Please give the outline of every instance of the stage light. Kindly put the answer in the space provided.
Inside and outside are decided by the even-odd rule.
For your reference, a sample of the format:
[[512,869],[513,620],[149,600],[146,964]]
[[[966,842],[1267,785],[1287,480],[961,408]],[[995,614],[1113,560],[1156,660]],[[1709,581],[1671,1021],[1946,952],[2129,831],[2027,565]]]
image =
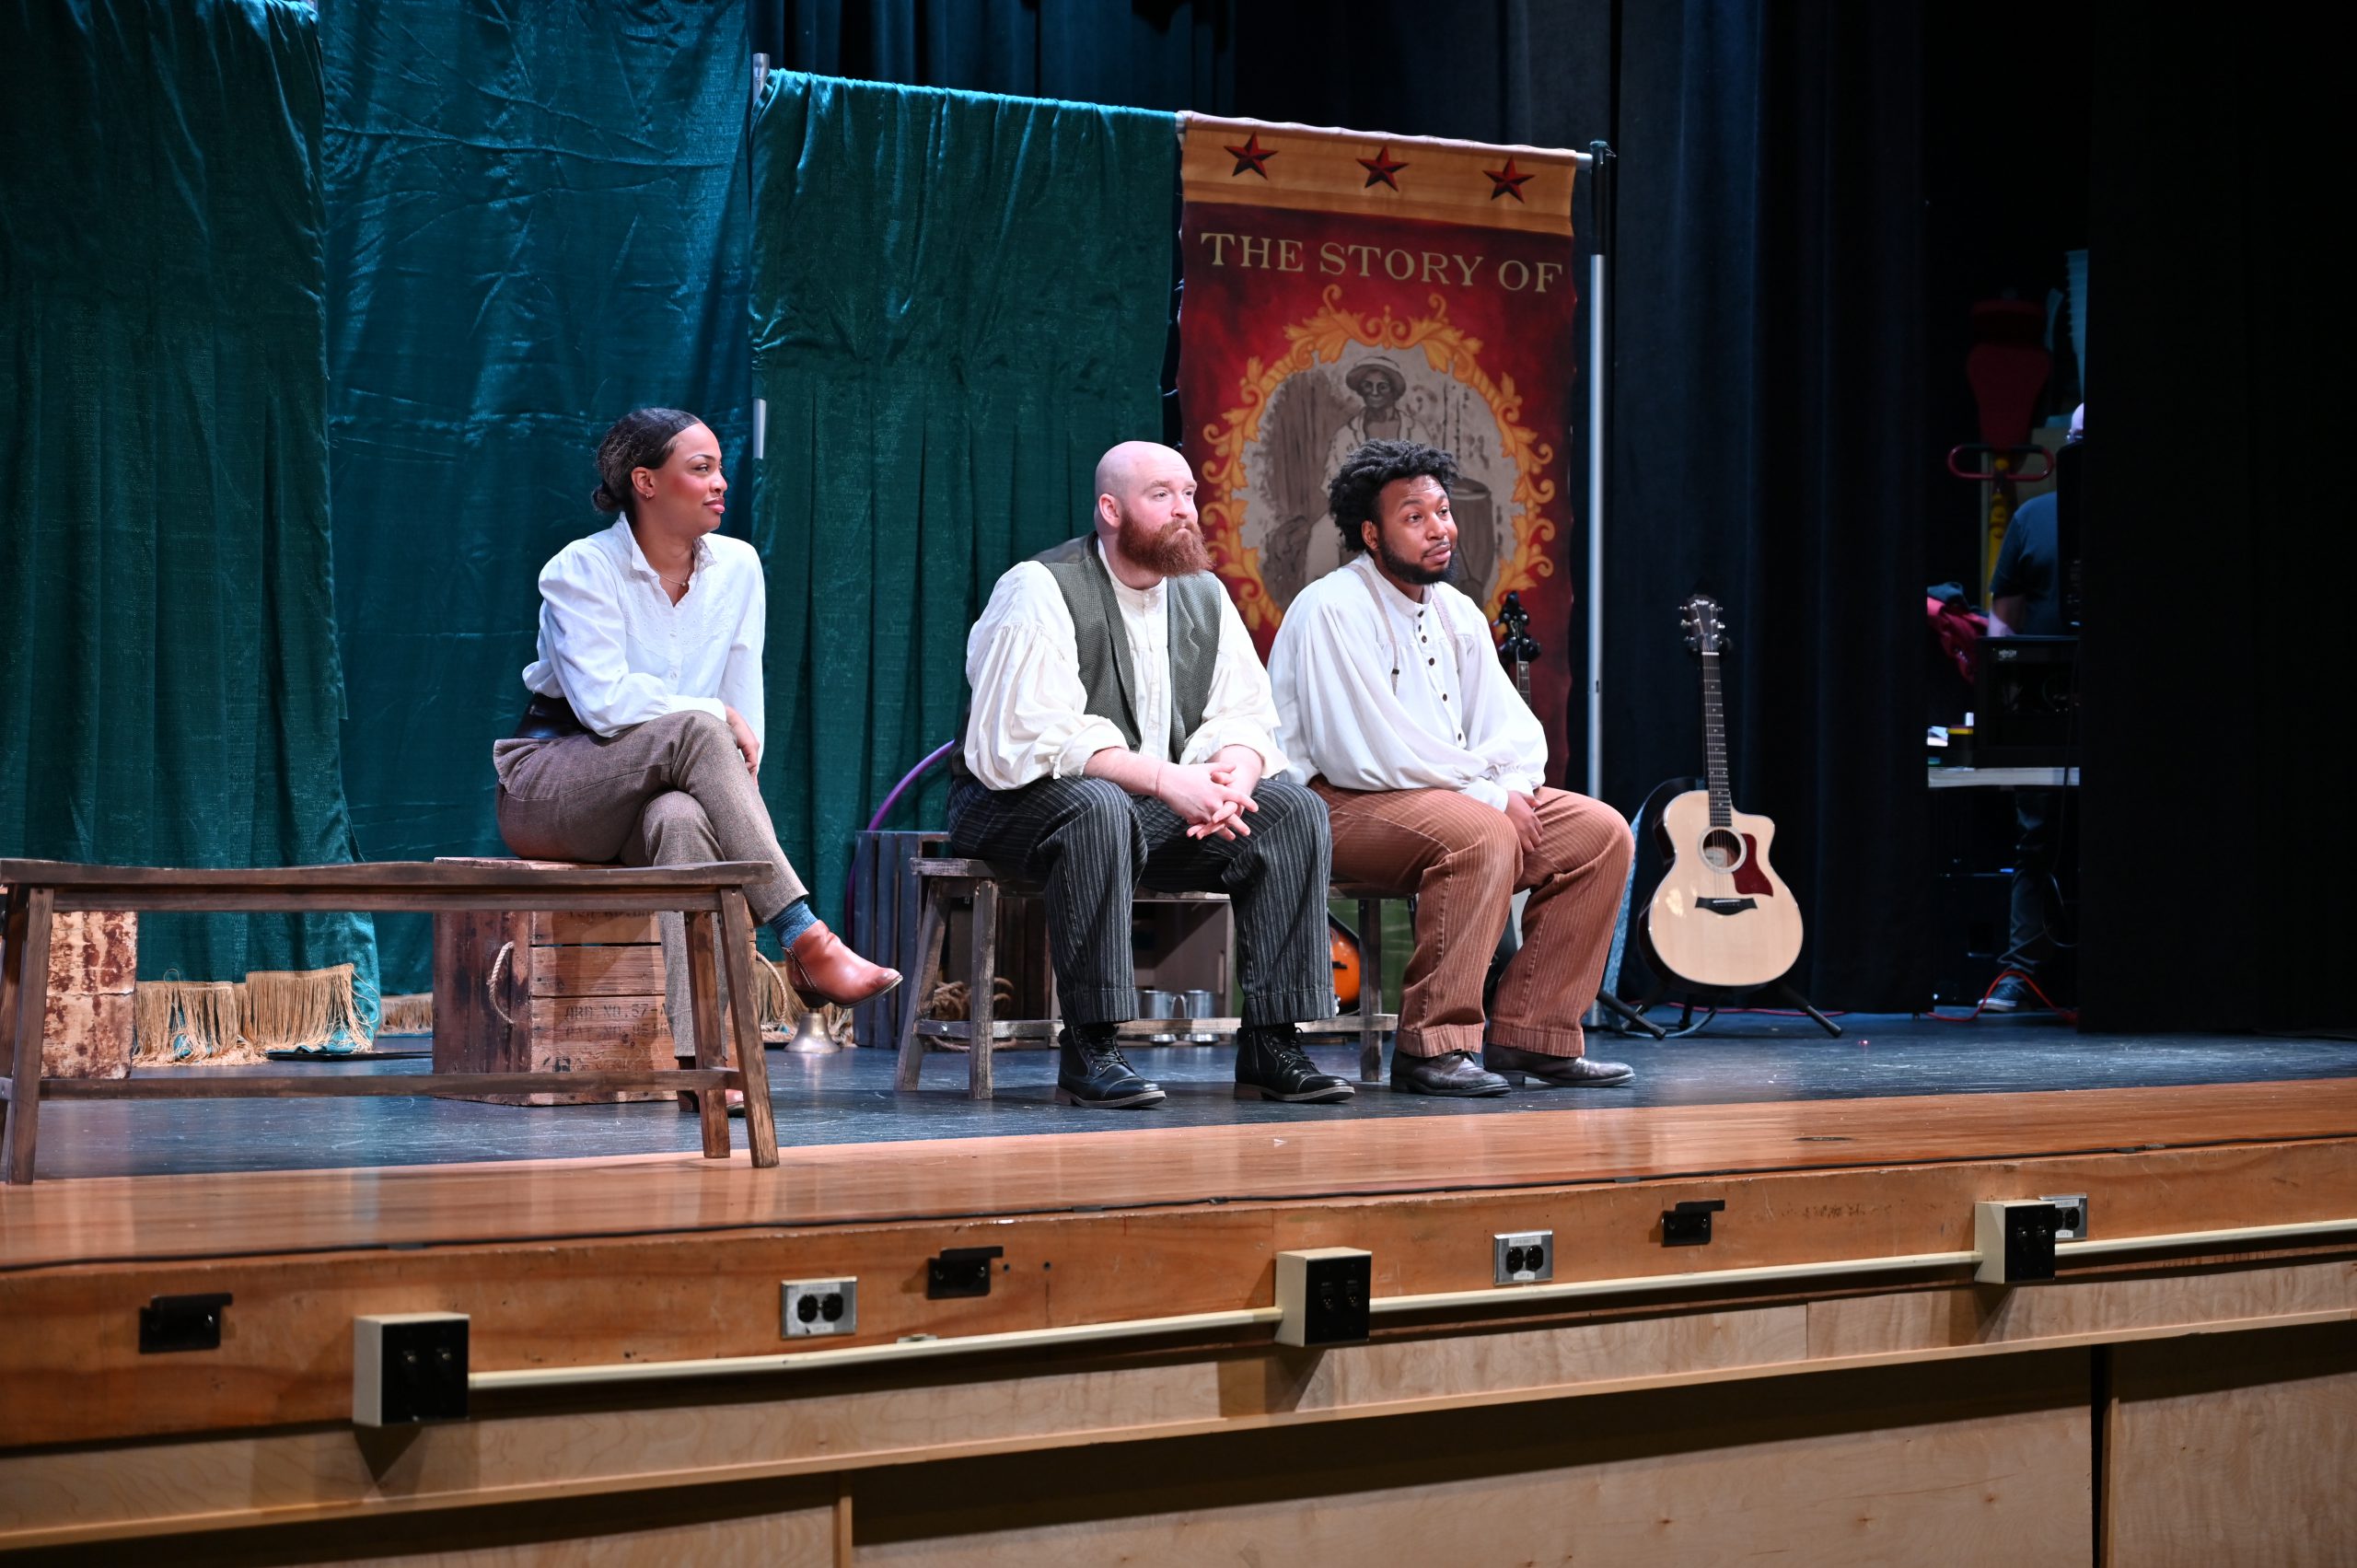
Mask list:
[[379,1427],[466,1419],[469,1412],[469,1317],[463,1314],[426,1312],[359,1317],[354,1319],[353,1420],[355,1425]]
[[1371,1293],[1371,1253],[1357,1249],[1328,1248],[1282,1252],[1277,1258],[1276,1284],[1277,1304],[1283,1314],[1276,1336],[1279,1343],[1297,1347],[1313,1347],[1362,1341],[1369,1336]]

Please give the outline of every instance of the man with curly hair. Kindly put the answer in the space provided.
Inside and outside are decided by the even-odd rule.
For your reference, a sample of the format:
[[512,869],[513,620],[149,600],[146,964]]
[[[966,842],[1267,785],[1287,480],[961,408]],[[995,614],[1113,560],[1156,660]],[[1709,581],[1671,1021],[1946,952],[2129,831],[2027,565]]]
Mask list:
[[[1598,991],[1633,845],[1628,823],[1606,804],[1543,784],[1547,750],[1543,730],[1500,665],[1483,610],[1446,580],[1457,543],[1449,495],[1459,476],[1450,453],[1411,441],[1368,440],[1347,458],[1329,486],[1346,564],[1306,587],[1289,608],[1271,651],[1270,671],[1281,723],[1277,744],[1329,807],[1336,877],[1418,899],[1416,949],[1407,970],[1390,1083],[1394,1090],[1457,1098],[1504,1094],[1511,1072],[1545,1086],[1586,1087],[1627,1083],[1629,1066],[1586,1059],[1581,1019]],[[1516,890],[1528,890],[1523,943],[1496,992],[1494,1017],[1484,1018],[1483,982]]]

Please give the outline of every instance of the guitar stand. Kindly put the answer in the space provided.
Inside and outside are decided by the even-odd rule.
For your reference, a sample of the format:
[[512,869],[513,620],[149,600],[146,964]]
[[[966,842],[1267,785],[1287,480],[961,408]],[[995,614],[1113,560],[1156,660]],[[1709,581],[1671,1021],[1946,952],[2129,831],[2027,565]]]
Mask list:
[[1793,986],[1788,979],[1780,979],[1765,986],[1701,992],[1681,992],[1678,995],[1682,1014],[1676,1030],[1665,1031],[1643,1016],[1645,1011],[1666,1000],[1669,993],[1667,986],[1659,986],[1638,1003],[1630,1004],[1608,992],[1599,994],[1598,1000],[1649,1028],[1657,1039],[1686,1034],[1700,1028],[1691,1021],[1698,1004],[1708,1007],[1713,1015],[1735,999],[1759,990],[1772,989],[1777,997],[1811,1019],[1830,1037],[1841,1038],[1841,1028]]
[[[1647,1017],[1642,1007],[1627,1003],[1608,990],[1599,991],[1596,1000],[1598,1005],[1616,1015],[1622,1028],[1620,1032],[1625,1032],[1628,1027],[1648,1034],[1656,1040],[1666,1040],[1668,1032]],[[1811,1013],[1824,1022],[1812,1007]],[[1690,1016],[1690,1004],[1687,1011]]]

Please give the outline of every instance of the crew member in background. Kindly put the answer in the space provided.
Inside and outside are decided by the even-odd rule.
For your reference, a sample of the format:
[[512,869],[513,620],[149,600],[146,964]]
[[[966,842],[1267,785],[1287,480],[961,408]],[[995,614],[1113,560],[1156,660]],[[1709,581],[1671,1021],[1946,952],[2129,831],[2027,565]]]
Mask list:
[[1312,1104],[1350,1099],[1350,1082],[1318,1071],[1302,1051],[1295,1025],[1333,1014],[1330,947],[1325,921],[1329,855],[1325,808],[1311,792],[1283,781],[1268,679],[1225,588],[1212,573],[1196,518],[1194,475],[1178,451],[1133,441],[1107,452],[1097,469],[1094,530],[1005,572],[969,639],[966,669],[972,702],[948,815],[953,853],[1007,863],[1045,885],[1049,938],[1064,1021],[1057,1097],[1063,1104],[1104,1108],[1154,1106],[1165,1091],[1132,1070],[1116,1043],[1115,1025],[1138,1016],[1131,936],[1135,888],[1225,891],[1231,896],[1238,937],[1243,1003],[1236,1070],[1239,1096]]
[[[2037,1011],[2046,1006],[2034,984],[2056,951],[2051,934],[2060,908],[2058,876],[2064,791],[2022,788],[2013,792],[2018,833],[2011,878],[2008,947],[2001,961],[2005,971],[1980,1005],[1990,1012]],[[2069,633],[2062,607],[2061,564],[2058,557],[2058,496],[2050,491],[2024,501],[2011,515],[1991,580],[1990,636],[2063,636]],[[2067,441],[2084,437],[2084,404],[2073,413]]]
[[[1482,610],[1446,580],[1457,540],[1448,492],[1458,477],[1450,454],[1412,442],[1373,440],[1355,449],[1331,481],[1329,498],[1347,563],[1306,587],[1287,610],[1269,663],[1282,724],[1277,741],[1329,807],[1337,875],[1418,900],[1416,948],[1406,972],[1391,1078],[1394,1090],[1462,1098],[1506,1093],[1509,1071],[1554,1086],[1603,1086],[1629,1082],[1629,1066],[1586,1059],[1581,1019],[1597,993],[1633,847],[1628,823],[1604,803],[1542,785],[1548,753],[1543,729],[1501,667]],[[1481,993],[1515,890],[1529,889],[1521,948],[1506,969],[1486,1023]]]
[[[850,1005],[891,989],[900,975],[853,953],[812,913],[804,887],[782,851],[756,781],[762,754],[765,589],[761,561],[749,543],[718,536],[727,487],[717,440],[702,423],[678,410],[642,407],[616,421],[598,445],[596,508],[620,517],[612,527],[567,545],[542,568],[538,658],[522,672],[529,702],[517,734],[493,745],[498,827],[508,848],[519,857],[644,865],[736,861],[766,863],[772,874],[746,890],[753,916],[776,933],[793,985],[807,1003]],[[694,1039],[681,916],[661,916],[668,1019],[678,1051],[691,1053]]]

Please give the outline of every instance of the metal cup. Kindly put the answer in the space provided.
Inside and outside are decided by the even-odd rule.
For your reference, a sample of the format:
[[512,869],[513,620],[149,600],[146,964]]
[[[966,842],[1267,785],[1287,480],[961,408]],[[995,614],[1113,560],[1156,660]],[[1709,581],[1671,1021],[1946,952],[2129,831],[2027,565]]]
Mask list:
[[[1214,1016],[1213,994],[1209,990],[1194,989],[1183,993],[1181,1012],[1178,1015],[1192,1019],[1209,1018]],[[1185,1039],[1190,1043],[1216,1043],[1217,1037],[1208,1033],[1189,1033]]]

